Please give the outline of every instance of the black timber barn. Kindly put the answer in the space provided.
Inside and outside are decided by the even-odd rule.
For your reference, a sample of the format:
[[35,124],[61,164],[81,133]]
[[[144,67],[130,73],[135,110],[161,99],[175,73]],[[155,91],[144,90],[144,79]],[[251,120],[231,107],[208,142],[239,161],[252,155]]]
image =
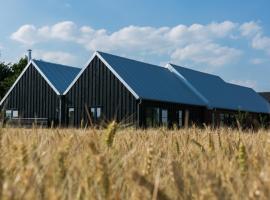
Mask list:
[[56,125],[60,123],[62,117],[65,113],[62,107],[64,107],[63,96],[64,91],[79,72],[79,68],[56,64],[33,59],[28,64],[20,75],[7,93],[0,102],[0,107],[4,111],[6,119],[16,123],[32,125],[32,123],[43,123],[43,125],[48,126],[54,123]]
[[269,103],[252,89],[228,83],[217,76],[189,69],[172,64],[162,67],[101,52],[96,52],[82,69],[50,63],[42,61],[32,60],[0,103],[0,105],[8,116],[12,118],[44,118],[51,122],[64,126],[78,127],[92,124],[97,125],[102,125],[113,120],[138,127],[149,127],[162,126],[171,127],[175,125],[179,127],[192,124],[233,125],[236,115],[240,113],[247,113],[252,120],[258,120],[263,116],[269,120],[270,107]]
[[94,124],[113,120],[142,127],[165,126],[172,127],[173,125],[182,126],[186,123],[191,124],[200,124],[231,125],[235,120],[235,115],[241,112],[248,112],[250,117],[257,120],[262,116],[269,118],[270,104],[266,101],[252,89],[228,83],[217,76],[196,71],[170,64],[165,67],[157,66],[101,52],[95,52],[90,60],[73,81],[64,94],[65,96],[67,116],[65,123],[73,126],[78,126],[83,123],[87,123],[89,115]]

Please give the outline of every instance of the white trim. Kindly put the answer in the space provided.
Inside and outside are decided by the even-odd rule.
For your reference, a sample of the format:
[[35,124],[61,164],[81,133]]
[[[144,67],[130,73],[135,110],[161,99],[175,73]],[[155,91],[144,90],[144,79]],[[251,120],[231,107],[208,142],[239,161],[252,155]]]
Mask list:
[[26,71],[28,69],[32,62],[32,60],[31,60],[24,69],[16,80],[6,94],[2,99],[0,102],[0,106],[2,106],[3,103],[13,89],[17,83],[21,78]]
[[111,67],[103,57],[97,52],[97,55],[100,59],[111,71],[120,81],[120,83],[121,81],[123,85],[133,94],[136,99],[139,99],[139,97],[135,91],[124,81],[121,77],[113,68],[114,67]]
[[124,81],[121,77],[105,59],[96,51],[92,56],[85,66],[82,69],[66,90],[64,93],[65,96],[66,94],[71,88],[79,78],[81,75],[89,65],[95,57],[96,55],[109,69],[119,80],[134,96],[137,99],[139,99],[139,97],[135,91]]
[[94,53],[84,66],[77,75],[67,88],[63,94],[64,95],[68,94],[67,93],[76,82],[79,78],[81,75],[92,61],[95,57],[97,54],[97,52],[94,52]]
[[33,65],[36,69],[46,81],[55,92],[57,95],[60,95],[60,93],[49,80],[39,68],[37,64],[33,61],[32,60]]
[[181,74],[170,64],[170,63],[166,65],[166,67],[169,71],[173,73],[186,85],[199,97],[202,101],[206,103],[207,107],[210,109],[211,107],[208,100],[207,99],[207,98],[202,95],[188,80]]
[[0,106],[2,106],[3,103],[6,99],[10,93],[14,88],[18,82],[25,73],[29,67],[30,67],[32,63],[33,65],[36,69],[42,76],[50,86],[55,91],[57,95],[60,95],[59,91],[57,90],[47,78],[39,68],[34,62],[35,61],[31,60],[24,69],[13,84],[6,94],[2,99],[0,102]]

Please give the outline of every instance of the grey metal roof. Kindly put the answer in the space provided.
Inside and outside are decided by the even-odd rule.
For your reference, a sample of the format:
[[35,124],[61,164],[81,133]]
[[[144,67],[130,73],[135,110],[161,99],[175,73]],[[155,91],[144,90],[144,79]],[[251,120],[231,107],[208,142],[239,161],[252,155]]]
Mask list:
[[253,90],[254,89],[249,88],[228,83],[221,79],[220,77],[213,75],[197,71],[171,64],[171,66],[187,80],[191,84],[207,99],[209,103],[208,107],[224,109],[235,110],[239,110],[253,112],[270,113],[270,104]]
[[47,62],[39,60],[33,60],[33,61],[46,77],[51,83],[59,92],[61,94],[65,93],[64,92],[76,76],[80,71],[82,69],[78,68],[69,66],[58,64]]
[[259,94],[269,102],[270,102],[270,92],[259,92]]
[[140,98],[145,99],[162,101],[176,103],[195,105],[206,106],[205,102],[198,97],[188,86],[184,84],[172,73],[166,68],[133,60],[109,54],[101,52],[98,52],[100,55],[116,72]]

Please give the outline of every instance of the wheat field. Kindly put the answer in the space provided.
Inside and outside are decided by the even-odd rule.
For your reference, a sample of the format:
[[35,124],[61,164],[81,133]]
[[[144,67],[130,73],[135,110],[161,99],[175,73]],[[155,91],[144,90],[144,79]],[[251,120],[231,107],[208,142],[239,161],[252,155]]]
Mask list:
[[270,199],[270,136],[268,130],[259,130],[255,133],[248,131],[234,130],[227,128],[223,128],[212,130],[208,128],[201,129],[193,127],[188,129],[173,130],[159,129],[140,130],[120,128],[113,122],[108,128],[103,130],[91,129],[44,129],[34,128],[30,129],[8,128],[0,128],[0,199],[68,199],[72,200],[81,199],[195,199]]

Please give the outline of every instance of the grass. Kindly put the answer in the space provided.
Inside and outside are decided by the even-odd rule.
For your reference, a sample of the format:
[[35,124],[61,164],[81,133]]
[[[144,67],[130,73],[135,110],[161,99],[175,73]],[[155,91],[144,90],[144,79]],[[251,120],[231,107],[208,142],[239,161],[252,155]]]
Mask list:
[[154,129],[145,130],[117,129],[115,124],[106,130],[68,129],[26,129],[6,128],[0,129],[0,199],[113,199],[269,199],[270,195],[270,136],[268,131],[260,130],[256,133],[225,129],[212,130],[208,128],[202,129],[195,128],[176,130]]

